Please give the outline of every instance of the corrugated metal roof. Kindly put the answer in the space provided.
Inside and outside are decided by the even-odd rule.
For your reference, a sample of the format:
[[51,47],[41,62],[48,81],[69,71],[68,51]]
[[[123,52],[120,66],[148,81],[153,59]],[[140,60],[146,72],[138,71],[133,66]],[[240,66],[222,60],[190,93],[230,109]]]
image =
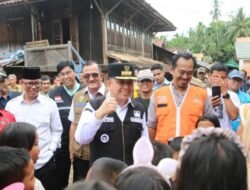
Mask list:
[[235,47],[236,51],[236,55],[238,59],[249,59],[250,57],[250,38],[239,38],[236,40]]

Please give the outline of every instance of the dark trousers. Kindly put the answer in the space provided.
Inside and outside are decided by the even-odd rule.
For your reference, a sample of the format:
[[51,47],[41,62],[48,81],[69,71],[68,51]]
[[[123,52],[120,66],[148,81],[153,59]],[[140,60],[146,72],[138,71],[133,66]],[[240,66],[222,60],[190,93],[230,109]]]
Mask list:
[[57,185],[56,182],[55,178],[56,174],[56,169],[55,156],[53,156],[42,168],[35,170],[35,174],[36,178],[38,178],[41,182],[45,189],[46,190],[59,190]]
[[76,157],[74,157],[73,166],[73,182],[84,179],[86,176],[89,169],[89,161],[87,160],[83,160]]
[[64,150],[58,149],[55,154],[56,164],[56,172],[57,184],[60,190],[63,189],[68,186],[68,183],[70,171],[71,161],[69,157],[69,152]]

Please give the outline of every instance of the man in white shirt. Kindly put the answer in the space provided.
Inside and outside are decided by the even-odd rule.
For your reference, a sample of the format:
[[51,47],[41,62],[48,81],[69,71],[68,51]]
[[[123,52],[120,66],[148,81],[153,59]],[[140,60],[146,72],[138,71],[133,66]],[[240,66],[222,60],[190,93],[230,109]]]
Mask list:
[[[239,111],[240,103],[239,99],[236,93],[232,92],[233,91],[228,90],[228,71],[227,67],[223,64],[219,63],[216,63],[211,67],[209,77],[209,81],[212,87],[215,86],[220,86],[221,95],[219,96],[212,96],[212,103],[214,110],[215,115],[217,116],[220,122],[220,126],[223,128],[232,128],[231,123],[231,121],[237,119]],[[212,95],[212,90],[207,88],[209,96],[210,95]]]
[[46,190],[54,190],[58,189],[54,179],[55,175],[55,169],[56,167],[54,159],[54,153],[56,149],[60,146],[60,142],[62,131],[62,126],[57,107],[54,101],[44,96],[39,95],[39,91],[41,86],[41,76],[39,67],[24,67],[22,73],[22,78],[24,94],[21,95],[9,101],[6,106],[6,110],[7,110],[13,114],[18,122],[25,122],[33,124],[37,129],[38,134],[40,151],[38,159],[35,165],[35,176],[41,181],[43,185]]
[[80,145],[76,142],[74,137],[77,126],[80,119],[81,114],[88,101],[92,100],[100,96],[105,96],[107,91],[102,81],[104,75],[101,73],[101,69],[95,61],[89,61],[84,64],[82,74],[82,79],[84,83],[87,87],[77,92],[74,96],[71,106],[68,119],[71,123],[70,130],[70,137],[69,146],[70,158],[73,163],[73,181],[81,180],[81,179],[85,178],[89,169],[89,145]]
[[148,130],[147,130],[145,113],[143,105],[134,101],[130,98],[133,91],[134,80],[136,79],[133,65],[126,63],[122,64],[110,64],[108,67],[108,75],[109,79],[106,83],[110,93],[109,96],[98,98],[88,103],[84,109],[77,127],[75,135],[76,141],[81,144],[90,144],[90,163],[101,157],[108,157],[121,160],[129,164],[133,163],[132,153],[134,145],[141,136],[148,136]]

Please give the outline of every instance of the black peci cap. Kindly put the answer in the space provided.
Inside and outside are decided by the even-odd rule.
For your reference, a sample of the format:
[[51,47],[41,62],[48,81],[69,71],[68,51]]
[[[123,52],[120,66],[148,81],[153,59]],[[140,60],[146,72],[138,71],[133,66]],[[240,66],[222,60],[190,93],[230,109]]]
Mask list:
[[39,79],[41,78],[41,74],[40,69],[39,67],[24,67],[22,71],[22,76],[21,74],[22,79],[34,80]]
[[116,63],[108,65],[108,77],[117,79],[126,80],[137,80],[137,77],[135,75],[134,65],[127,63]]

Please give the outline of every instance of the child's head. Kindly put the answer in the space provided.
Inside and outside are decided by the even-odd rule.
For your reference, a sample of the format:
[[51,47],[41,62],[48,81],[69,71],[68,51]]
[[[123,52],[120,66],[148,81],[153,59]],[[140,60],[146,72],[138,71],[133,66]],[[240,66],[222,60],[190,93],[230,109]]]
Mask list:
[[212,127],[220,127],[220,123],[217,117],[218,116],[216,116],[212,114],[208,114],[208,115],[201,116],[196,123],[196,128],[203,127],[203,128]]
[[176,159],[177,161],[179,153],[181,146],[181,142],[182,144],[183,137],[179,136],[181,137],[176,137],[169,142],[169,146],[172,148],[173,152],[173,159]]
[[127,164],[119,160],[114,159],[110,158],[103,157],[98,159],[94,162],[87,175],[87,180],[105,181],[111,185],[113,185],[116,178],[127,166]]
[[205,128],[199,128],[190,135],[184,138],[181,149],[179,159],[179,172],[177,173],[176,190],[201,190],[199,189],[208,190],[212,189],[229,190],[247,190],[247,176],[246,153],[238,137],[231,129],[211,128],[203,129]]
[[25,187],[25,190],[34,190],[34,184],[35,180],[34,175],[34,169],[33,162],[30,158],[28,154],[27,150],[20,148],[15,148],[3,146],[0,146],[0,180],[0,189],[2,189],[7,186],[11,184],[16,182],[20,182],[24,183]]
[[170,190],[170,186],[169,185],[163,177],[155,170],[151,168],[145,167],[136,167],[127,170],[121,173],[118,177],[116,181],[115,186],[118,190],[126,190],[131,189],[137,190],[135,189],[146,190]]
[[158,141],[153,141],[152,144],[154,151],[154,156],[152,162],[153,165],[157,166],[159,164],[160,160],[164,159],[165,158],[172,158],[173,154],[173,149],[172,151],[171,147],[166,144],[162,143]]
[[69,186],[66,190],[117,190],[114,187],[105,182],[100,180],[99,181],[93,180],[95,181],[91,180],[87,180],[83,181],[79,181]]
[[28,123],[21,122],[17,122],[17,123],[10,124],[6,126],[4,130],[0,133],[0,146],[7,146],[19,148],[24,148],[28,150],[29,154],[33,161],[35,163],[38,158],[39,152],[40,150],[38,144],[38,136],[36,130],[36,128],[32,125]]

